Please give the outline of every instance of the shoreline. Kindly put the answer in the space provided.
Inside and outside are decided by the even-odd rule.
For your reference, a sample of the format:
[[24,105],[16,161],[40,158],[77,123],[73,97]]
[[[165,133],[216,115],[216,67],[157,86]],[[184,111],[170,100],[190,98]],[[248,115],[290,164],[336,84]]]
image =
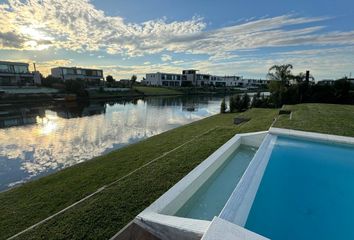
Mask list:
[[[78,101],[102,100],[110,100],[114,99],[121,100],[127,100],[139,98],[152,97],[159,97],[182,96],[212,95],[230,95],[248,93],[261,92],[265,92],[269,90],[265,89],[245,90],[220,89],[216,91],[201,91],[197,89],[176,89],[148,87],[138,87],[127,94],[123,92],[119,93],[113,93],[107,92],[101,93],[97,92],[93,94],[91,93],[86,97],[76,96],[75,100],[72,100],[72,102]],[[69,101],[65,101],[64,98],[74,95],[70,93],[15,93],[13,94],[6,94],[0,95],[0,104],[10,104],[33,103],[46,101],[49,102],[71,102]]]

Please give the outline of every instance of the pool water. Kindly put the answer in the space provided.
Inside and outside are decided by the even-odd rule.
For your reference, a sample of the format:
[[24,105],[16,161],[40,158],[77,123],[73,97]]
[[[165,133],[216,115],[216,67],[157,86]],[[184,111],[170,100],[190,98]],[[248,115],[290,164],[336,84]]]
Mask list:
[[252,231],[274,240],[283,239],[291,240],[308,239],[354,239],[354,148],[349,146],[310,141],[284,137],[278,137],[248,217],[245,227]]
[[218,216],[249,164],[255,154],[257,149],[249,146],[241,145],[218,169],[202,186],[178,211],[175,215],[181,217],[205,220],[212,220],[214,216]]

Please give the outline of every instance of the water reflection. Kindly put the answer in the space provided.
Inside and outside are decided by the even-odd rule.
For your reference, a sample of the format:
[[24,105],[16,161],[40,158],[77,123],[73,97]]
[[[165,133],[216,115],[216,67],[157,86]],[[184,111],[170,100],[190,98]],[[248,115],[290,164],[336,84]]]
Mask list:
[[54,172],[58,170],[84,161],[157,134],[181,125],[218,113],[221,99],[216,97],[171,98],[152,98],[144,100],[136,100],[132,102],[98,102],[83,104],[74,103],[70,104],[19,107],[9,106],[0,106],[0,191],[29,180]]

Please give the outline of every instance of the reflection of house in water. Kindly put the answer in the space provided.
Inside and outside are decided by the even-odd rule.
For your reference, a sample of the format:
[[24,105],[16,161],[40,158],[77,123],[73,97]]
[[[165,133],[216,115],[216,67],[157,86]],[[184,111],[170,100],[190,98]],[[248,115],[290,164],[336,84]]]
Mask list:
[[213,101],[213,96],[186,96],[182,97],[178,97],[156,98],[148,98],[143,100],[150,106],[167,107],[182,107],[182,111],[189,111],[191,112],[196,111],[204,105],[207,106],[212,99]]
[[181,106],[182,102],[182,101],[181,97],[171,97],[161,98],[157,98],[151,97],[153,98],[148,98],[144,99],[148,106],[165,107]]
[[72,103],[66,103],[62,105],[58,106],[54,109],[52,110],[56,112],[58,117],[64,118],[66,119],[82,117],[95,115],[104,114],[106,111],[106,105],[107,104],[98,102],[96,103],[85,104],[74,102]]
[[0,113],[0,128],[5,128],[9,127],[27,125],[31,124],[35,124],[37,121],[37,117],[45,117],[45,110],[46,109],[41,106],[33,107],[29,107],[15,108],[14,106],[10,105],[8,106],[1,109],[3,109]]

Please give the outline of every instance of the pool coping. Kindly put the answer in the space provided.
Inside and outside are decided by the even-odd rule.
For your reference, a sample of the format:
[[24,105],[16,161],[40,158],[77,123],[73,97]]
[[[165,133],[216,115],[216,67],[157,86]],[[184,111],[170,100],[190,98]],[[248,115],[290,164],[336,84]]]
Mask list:
[[345,144],[354,145],[354,137],[350,137],[337,135],[321,133],[313,132],[302,131],[289,129],[277,128],[273,127],[269,129],[269,133],[272,134],[276,135],[289,136],[298,137],[308,139],[330,142],[333,142]]

